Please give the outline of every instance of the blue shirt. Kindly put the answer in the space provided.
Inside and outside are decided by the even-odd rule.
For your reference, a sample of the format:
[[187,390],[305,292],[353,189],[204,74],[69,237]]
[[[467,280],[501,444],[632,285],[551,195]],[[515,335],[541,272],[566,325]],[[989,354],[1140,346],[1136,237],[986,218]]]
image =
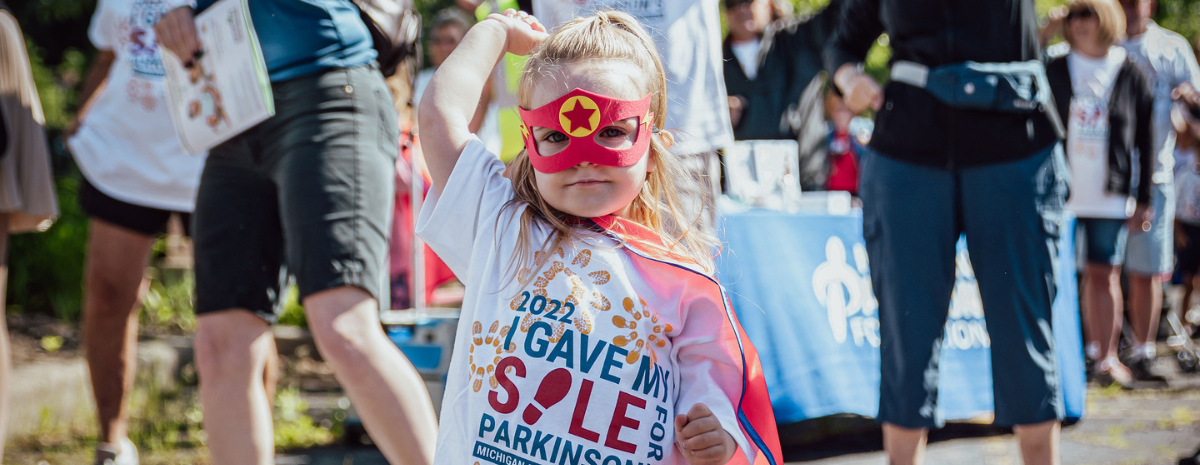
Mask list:
[[[377,56],[370,33],[360,17],[359,10],[348,0],[248,0],[251,18],[262,48],[271,82],[279,82],[307,75],[329,68],[347,68],[371,63]],[[213,4],[217,0],[199,0],[197,6],[198,12]]]

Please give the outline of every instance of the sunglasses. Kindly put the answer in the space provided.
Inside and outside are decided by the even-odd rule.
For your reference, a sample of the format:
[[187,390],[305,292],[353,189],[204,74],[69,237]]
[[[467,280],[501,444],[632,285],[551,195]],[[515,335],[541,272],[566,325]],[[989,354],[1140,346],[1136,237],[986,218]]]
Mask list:
[[1090,8],[1085,8],[1073,9],[1069,11],[1066,17],[1066,20],[1069,21],[1077,19],[1083,20],[1095,18],[1097,17],[1097,13],[1094,9],[1089,7]]

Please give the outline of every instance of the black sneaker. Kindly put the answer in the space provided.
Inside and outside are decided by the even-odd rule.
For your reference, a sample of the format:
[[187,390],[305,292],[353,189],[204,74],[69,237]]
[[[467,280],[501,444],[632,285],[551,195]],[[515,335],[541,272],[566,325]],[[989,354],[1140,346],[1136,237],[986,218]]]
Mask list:
[[1167,382],[1166,378],[1153,367],[1153,360],[1149,358],[1144,357],[1135,361],[1131,361],[1128,366],[1134,378],[1139,381],[1150,382],[1163,383]]

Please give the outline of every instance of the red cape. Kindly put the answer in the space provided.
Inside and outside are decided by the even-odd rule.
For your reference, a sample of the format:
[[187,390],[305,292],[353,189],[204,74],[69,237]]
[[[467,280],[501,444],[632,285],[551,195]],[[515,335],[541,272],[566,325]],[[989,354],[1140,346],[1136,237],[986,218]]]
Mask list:
[[[712,291],[714,300],[723,303],[728,323],[736,335],[737,347],[729,347],[728,351],[741,359],[742,380],[729,380],[721,386],[735,408],[739,423],[745,436],[755,450],[743,455],[754,456],[753,465],[783,465],[782,453],[776,424],[758,353],[740,325],[724,289],[715,278],[705,273],[695,261],[671,251],[656,233],[636,223],[611,216],[591,219],[610,236],[619,241],[632,259],[657,273],[661,273],[681,282],[700,283],[690,288]],[[730,464],[748,464],[742,454],[736,454]]]

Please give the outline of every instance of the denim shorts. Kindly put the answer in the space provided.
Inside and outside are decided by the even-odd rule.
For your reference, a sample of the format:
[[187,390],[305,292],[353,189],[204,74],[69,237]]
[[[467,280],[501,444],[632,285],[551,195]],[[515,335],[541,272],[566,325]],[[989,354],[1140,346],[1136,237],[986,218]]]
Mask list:
[[1152,204],[1155,214],[1149,231],[1135,230],[1129,232],[1127,242],[1125,268],[1128,272],[1141,275],[1151,275],[1169,273],[1174,269],[1174,243],[1173,234],[1174,230],[1175,192],[1173,183],[1159,184],[1151,185]]
[[246,309],[273,323],[283,300],[281,288],[288,274],[295,276],[301,299],[319,291],[344,286],[359,287],[374,296],[383,308],[388,308],[388,242],[394,198],[394,165],[399,149],[398,119],[385,81],[375,65],[331,70],[272,84],[277,113],[271,118],[211,150],[201,177],[194,220],[196,314],[232,309]]
[[1127,235],[1126,226],[1126,220],[1120,219],[1094,218],[1078,218],[1076,226],[1082,230],[1086,252],[1086,259],[1088,263],[1115,265],[1122,265],[1125,260]]

